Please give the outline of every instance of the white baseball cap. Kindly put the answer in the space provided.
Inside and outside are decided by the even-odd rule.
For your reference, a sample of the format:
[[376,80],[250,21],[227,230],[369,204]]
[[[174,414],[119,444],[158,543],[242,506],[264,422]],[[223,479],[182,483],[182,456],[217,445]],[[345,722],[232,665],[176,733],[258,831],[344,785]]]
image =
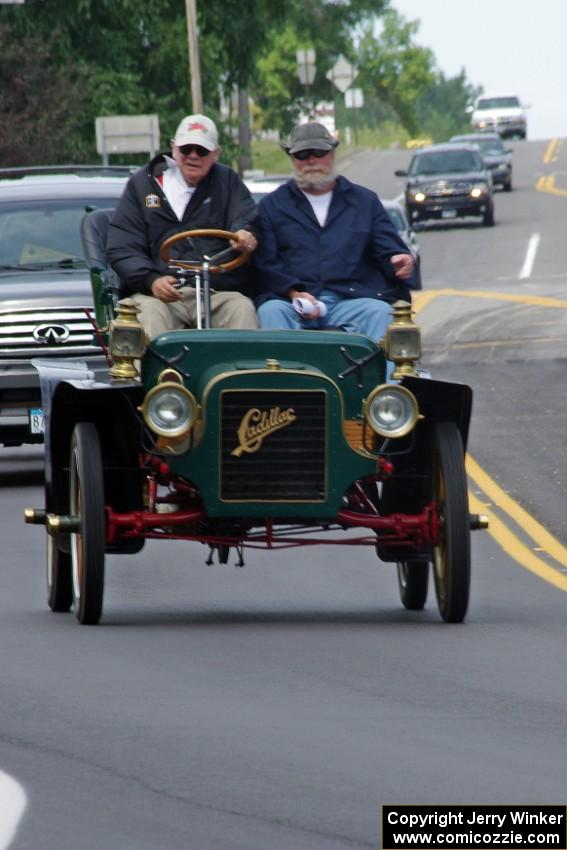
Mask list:
[[212,120],[205,116],[200,114],[193,114],[185,117],[180,123],[176,131],[173,141],[177,146],[183,146],[189,144],[200,145],[210,151],[218,149],[218,132],[216,126]]

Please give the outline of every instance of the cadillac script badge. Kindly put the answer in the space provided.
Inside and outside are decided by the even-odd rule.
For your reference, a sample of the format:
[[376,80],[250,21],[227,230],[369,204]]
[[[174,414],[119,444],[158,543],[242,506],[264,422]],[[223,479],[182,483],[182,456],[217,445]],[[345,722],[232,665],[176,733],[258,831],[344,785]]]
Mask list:
[[245,413],[237,430],[239,445],[230,453],[234,456],[239,457],[244,453],[254,453],[260,448],[265,438],[276,431],[289,425],[297,419],[293,408],[281,409],[277,406],[267,410],[261,410],[257,408],[251,408]]

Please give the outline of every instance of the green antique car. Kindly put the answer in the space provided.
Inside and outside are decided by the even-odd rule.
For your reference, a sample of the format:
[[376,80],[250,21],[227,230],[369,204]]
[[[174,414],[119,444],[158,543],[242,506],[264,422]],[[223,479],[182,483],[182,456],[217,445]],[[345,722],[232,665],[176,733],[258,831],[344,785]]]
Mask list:
[[[340,330],[256,331],[210,329],[210,271],[223,272],[226,251],[197,263],[170,256],[186,239],[231,238],[231,233],[192,231],[165,242],[161,254],[184,282],[195,284],[204,315],[200,328],[171,332],[148,341],[129,299],[119,301],[114,279],[103,252],[108,213],[98,209],[84,217],[83,238],[91,272],[96,309],[96,334],[109,360],[108,380],[96,379],[83,364],[38,361],[45,418],[45,507],[26,509],[26,522],[46,525],[48,604],[53,611],[74,610],[80,624],[97,624],[102,614],[106,553],[136,554],[148,539],[197,541],[208,545],[208,561],[227,562],[231,548],[242,565],[247,547],[273,549],[315,545],[372,546],[381,561],[396,563],[401,600],[406,609],[421,610],[426,602],[430,562],[440,614],[446,622],[462,622],[467,610],[470,581],[470,529],[486,526],[485,517],[469,514],[464,460],[473,394],[468,386],[419,377],[420,335],[405,301],[395,305],[393,322],[381,346],[365,336]],[[386,357],[396,364],[392,382],[386,382]]]

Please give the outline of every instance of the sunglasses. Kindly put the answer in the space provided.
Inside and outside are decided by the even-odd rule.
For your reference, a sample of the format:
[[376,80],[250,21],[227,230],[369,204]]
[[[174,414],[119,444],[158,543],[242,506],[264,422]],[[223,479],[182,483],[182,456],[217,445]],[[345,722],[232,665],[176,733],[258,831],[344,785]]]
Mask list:
[[199,145],[193,144],[188,144],[186,145],[178,146],[178,150],[182,155],[186,156],[194,152],[200,157],[203,158],[210,154],[212,152],[204,147]]
[[301,161],[306,160],[311,157],[322,158],[331,152],[328,150],[310,149],[306,149],[292,154],[293,158]]

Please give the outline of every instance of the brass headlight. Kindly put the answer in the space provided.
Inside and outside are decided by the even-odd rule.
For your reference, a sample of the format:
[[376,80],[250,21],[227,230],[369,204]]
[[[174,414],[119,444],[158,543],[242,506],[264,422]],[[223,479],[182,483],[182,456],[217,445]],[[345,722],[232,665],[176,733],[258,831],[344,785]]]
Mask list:
[[392,374],[392,378],[397,379],[401,378],[405,375],[416,375],[414,364],[421,357],[421,333],[419,328],[413,321],[411,317],[411,305],[403,301],[398,301],[393,306],[393,318],[384,338],[383,345],[387,359],[392,361],[397,365]]
[[195,398],[187,388],[175,381],[166,381],[156,385],[147,393],[141,408],[144,419],[148,427],[156,434],[166,437],[179,437],[188,434],[195,422],[197,414],[197,406]]
[[407,388],[397,385],[385,384],[374,389],[364,404],[364,415],[369,425],[373,431],[383,437],[396,438],[402,437],[409,433],[414,428],[419,416],[418,404],[414,396]]

